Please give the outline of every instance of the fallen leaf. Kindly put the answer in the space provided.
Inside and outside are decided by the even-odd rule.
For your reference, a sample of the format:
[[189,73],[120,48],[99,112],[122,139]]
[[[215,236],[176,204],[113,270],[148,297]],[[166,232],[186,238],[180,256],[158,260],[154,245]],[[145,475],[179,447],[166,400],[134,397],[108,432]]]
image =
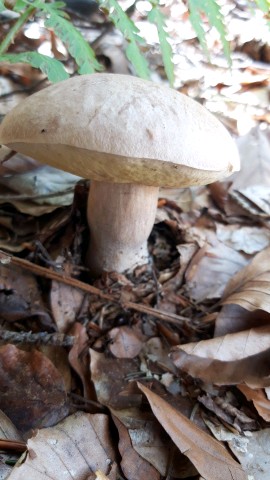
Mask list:
[[202,476],[207,480],[246,480],[247,478],[242,468],[229,454],[223,445],[202,431],[188,419],[160,397],[144,386],[138,383],[139,387],[146,396],[150,404],[152,411],[180,451],[188,457]]
[[251,312],[238,305],[229,304],[223,306],[221,310],[216,319],[215,326],[215,331],[214,336],[216,337],[223,336],[229,333],[234,333],[238,332],[242,330],[246,330],[270,324],[270,314],[262,310],[258,309]]
[[270,364],[269,360],[270,342],[270,325],[261,327],[226,335],[226,336],[187,344],[174,347],[171,357],[178,368],[186,372],[195,378],[199,378],[207,382],[214,383],[218,385],[246,384],[253,387],[261,387],[270,385]]
[[112,328],[108,334],[111,341],[109,348],[111,352],[115,357],[120,358],[135,358],[139,354],[141,350],[143,345],[142,340],[142,336],[135,329],[125,326]]
[[[197,471],[188,459],[188,458],[180,454],[178,450],[173,455],[174,445],[170,438],[152,413],[142,411],[138,409],[133,408],[125,410],[111,410],[113,414],[113,418],[118,420],[117,426],[120,438],[123,432],[124,440],[128,434],[128,441],[132,450],[129,453],[133,456],[133,449],[142,458],[149,463],[164,477],[169,473],[172,477],[181,478],[185,478],[191,476],[196,475]],[[130,462],[127,468],[130,468]]]
[[29,480],[43,480],[48,479],[60,480],[85,479],[89,475],[99,470],[107,474],[110,472],[115,458],[115,454],[109,433],[109,421],[108,416],[101,414],[94,415],[78,412],[67,418],[54,427],[39,430],[28,442],[28,454],[25,461],[18,466],[15,466],[10,476],[10,480],[20,480],[23,478]]
[[116,416],[113,416],[113,420],[118,430],[119,438],[119,443],[118,447],[122,458],[121,463],[121,467],[125,476],[129,480],[150,480],[160,480],[160,475],[158,471],[138,454],[133,447],[127,429],[120,421]]
[[259,125],[245,135],[238,138],[237,143],[241,161],[241,170],[230,177],[232,184],[231,189],[238,190],[255,185],[265,185],[270,186],[270,165],[269,161],[270,151],[270,143],[266,131],[263,131]]
[[185,277],[186,279],[186,288],[190,296],[195,300],[199,302],[206,299],[220,298],[223,293],[226,286],[231,277],[243,267],[247,262],[244,256],[222,243],[217,241],[215,245],[205,244],[193,257],[186,271]]
[[236,436],[234,439],[228,441],[229,446],[232,451],[241,464],[248,476],[248,480],[269,480],[270,462],[270,428],[266,429],[263,429],[259,431],[250,433],[249,436],[243,437]]
[[56,423],[67,415],[68,411],[66,393],[63,379],[58,371],[49,359],[39,352],[35,350],[27,352],[18,349],[12,345],[0,346],[0,407],[13,422],[19,430],[24,431],[42,426],[49,426]]
[[266,395],[264,390],[262,389],[255,389],[251,388],[246,385],[238,385],[238,389],[242,392],[247,399],[248,400],[253,402],[254,406],[259,414],[266,422],[270,422],[270,402]]
[[225,289],[221,300],[222,304],[236,304],[250,311],[260,309],[270,313],[270,249],[269,247],[256,255],[250,263],[236,274],[229,282]]
[[35,316],[39,317],[46,325],[51,325],[52,321],[43,304],[42,298],[38,288],[36,277],[30,272],[28,272],[20,268],[9,265],[3,265],[1,262],[0,267],[0,313],[1,317],[10,322],[26,319]]
[[216,226],[216,231],[217,239],[225,244],[234,250],[241,251],[247,254],[252,255],[268,247],[270,243],[270,232],[268,228],[252,226],[243,226],[235,224],[231,225],[224,225],[217,223]]

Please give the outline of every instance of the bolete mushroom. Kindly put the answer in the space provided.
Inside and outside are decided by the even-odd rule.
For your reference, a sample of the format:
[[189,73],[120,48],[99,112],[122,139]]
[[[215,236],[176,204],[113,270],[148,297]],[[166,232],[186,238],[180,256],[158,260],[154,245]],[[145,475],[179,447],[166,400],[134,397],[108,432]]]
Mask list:
[[49,87],[29,97],[13,109],[5,118],[0,128],[0,142],[15,150],[50,165],[92,180],[90,190],[88,206],[88,219],[90,230],[90,244],[87,256],[87,262],[93,274],[97,275],[103,271],[115,271],[122,272],[148,261],[147,240],[154,223],[159,187],[182,187],[207,184],[222,178],[239,169],[239,158],[235,144],[229,134],[219,121],[198,103],[170,88],[137,78],[124,75],[100,73],[75,77]]

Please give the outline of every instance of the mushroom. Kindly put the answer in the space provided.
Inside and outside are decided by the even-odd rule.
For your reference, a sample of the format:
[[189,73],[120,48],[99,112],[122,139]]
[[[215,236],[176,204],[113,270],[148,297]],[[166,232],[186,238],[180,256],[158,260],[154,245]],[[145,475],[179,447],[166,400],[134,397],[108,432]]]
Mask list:
[[201,105],[184,95],[170,88],[131,76],[99,73],[75,77],[49,87],[29,97],[13,109],[5,118],[0,128],[0,142],[13,149],[45,163],[91,180],[88,208],[88,219],[90,230],[90,243],[86,260],[92,274],[97,275],[104,271],[123,271],[148,262],[147,240],[153,226],[156,212],[159,187],[183,187],[208,184],[239,170],[239,156],[234,142],[222,124]]

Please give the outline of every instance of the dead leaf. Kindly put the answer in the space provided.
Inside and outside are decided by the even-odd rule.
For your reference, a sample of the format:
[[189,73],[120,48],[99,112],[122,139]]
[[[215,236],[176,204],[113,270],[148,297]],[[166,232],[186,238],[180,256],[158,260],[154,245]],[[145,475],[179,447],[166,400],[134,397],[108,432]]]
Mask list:
[[117,417],[113,416],[113,420],[118,430],[119,438],[119,450],[122,458],[121,463],[121,467],[125,476],[129,480],[150,480],[159,480],[160,476],[159,472],[136,452],[133,447],[129,436],[127,428],[123,425]]
[[41,426],[49,426],[54,424],[67,415],[68,411],[66,393],[63,380],[58,371],[47,357],[35,350],[27,352],[18,349],[12,345],[0,346],[0,407],[14,423],[18,429],[24,431]]
[[214,439],[203,432],[188,419],[160,397],[144,386],[140,384],[138,386],[146,396],[153,412],[165,430],[182,453],[186,455],[195,466],[199,473],[207,480],[246,480],[247,478],[241,467],[228,453],[224,446]]
[[270,325],[227,335],[223,337],[217,337],[213,339],[182,345],[174,348],[171,356],[176,366],[194,377],[199,378],[207,382],[219,385],[228,385],[245,383],[252,387],[270,386],[270,363],[269,359],[270,343]]
[[247,262],[244,256],[222,243],[217,241],[215,245],[205,244],[193,257],[186,271],[186,287],[190,296],[197,301],[201,301],[207,299],[219,298],[223,293],[226,286],[230,278],[244,266]]
[[111,352],[115,357],[120,358],[135,358],[139,354],[141,350],[143,345],[142,340],[142,336],[135,329],[125,326],[117,327],[110,330],[109,335],[111,342],[109,347]]
[[255,407],[259,414],[266,422],[270,422],[270,402],[266,395],[264,390],[262,389],[255,389],[251,388],[246,385],[238,385],[238,389],[244,394],[247,399],[247,400],[252,401]]
[[[112,410],[114,420],[118,429],[120,438],[123,442],[122,449],[129,444],[129,448],[125,450],[126,455],[131,457],[128,462],[128,458],[122,458],[127,464],[126,468],[130,470],[133,463],[131,459],[135,454],[139,455],[140,463],[142,458],[154,467],[154,472],[158,471],[163,477],[170,476],[178,478],[185,478],[191,476],[196,475],[197,471],[188,459],[177,450],[172,441],[155,417],[151,412],[142,412],[141,410],[132,408],[127,410]],[[119,446],[120,452],[123,455],[120,444]],[[174,446],[176,450],[175,455],[173,454]],[[147,476],[147,480],[153,477]],[[141,480],[141,476],[136,476]]]
[[219,337],[223,336],[229,333],[234,333],[238,332],[242,330],[246,330],[270,324],[270,314],[262,310],[258,310],[250,311],[246,310],[238,305],[230,304],[223,306],[221,310],[216,319],[215,326],[215,331],[214,336]]
[[99,470],[108,475],[115,460],[115,454],[109,433],[109,421],[108,416],[101,414],[94,415],[78,412],[64,420],[54,427],[39,430],[36,435],[28,441],[28,454],[25,462],[14,468],[10,476],[10,480],[20,480],[23,478],[29,480],[43,480],[48,479],[60,480],[85,479],[89,475]]
[[131,359],[127,358],[121,359],[111,358],[102,353],[97,352],[90,348],[90,360],[91,378],[94,384],[98,400],[101,404],[116,409],[122,409],[137,406],[141,403],[141,393],[130,394],[126,395],[126,390],[130,384],[132,377],[137,378],[138,372],[140,371],[138,358]]
[[260,309],[270,313],[270,249],[269,247],[256,255],[253,259],[246,267],[241,270],[231,279],[226,287],[221,300],[222,304],[236,304],[250,311]]
[[73,346],[70,351],[68,356],[70,364],[80,378],[83,386],[84,399],[85,398],[88,400],[97,401],[95,390],[92,383],[90,376],[89,359],[89,347],[88,349],[89,338],[85,327],[76,321],[69,333],[75,337]]
[[20,268],[9,265],[3,265],[1,262],[0,267],[0,311],[1,317],[8,321],[14,322],[15,321],[29,318],[35,316],[39,317],[46,325],[51,325],[52,321],[43,304],[42,298],[38,288],[36,277],[31,273]]
[[230,448],[246,472],[250,480],[269,480],[270,462],[270,457],[269,453],[270,449],[270,429],[263,429],[259,431],[250,433],[249,436],[243,437],[236,436],[236,437],[228,442]]
[[270,165],[269,161],[270,151],[270,143],[266,131],[263,130],[258,126],[254,128],[246,135],[239,137],[237,141],[238,148],[241,160],[241,170],[230,177],[232,184],[231,189],[237,190],[246,189],[248,187],[256,185],[261,186],[266,186],[270,187]]
[[247,254],[252,255],[268,247],[270,243],[270,232],[268,228],[259,227],[253,226],[243,226],[235,224],[231,225],[224,225],[217,223],[216,227],[216,231],[217,239],[224,243],[231,248],[238,251],[241,251]]

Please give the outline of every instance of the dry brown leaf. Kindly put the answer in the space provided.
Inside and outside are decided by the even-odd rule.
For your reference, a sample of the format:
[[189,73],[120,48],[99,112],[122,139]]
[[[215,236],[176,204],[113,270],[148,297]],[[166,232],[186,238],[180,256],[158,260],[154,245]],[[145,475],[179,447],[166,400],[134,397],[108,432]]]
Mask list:
[[47,480],[51,479],[58,480],[79,480],[87,478],[87,476],[99,470],[108,475],[111,470],[115,458],[115,454],[109,434],[109,421],[108,416],[101,414],[94,415],[79,412],[67,418],[54,427],[39,430],[36,435],[28,441],[28,454],[25,462],[14,468],[9,478],[11,480]]
[[257,185],[265,185],[270,186],[270,165],[269,161],[270,151],[270,145],[267,132],[262,130],[259,125],[251,130],[248,134],[238,138],[237,143],[241,160],[241,170],[233,175],[230,179],[233,181],[232,185],[232,189],[236,190],[245,189],[250,186]]
[[177,367],[195,377],[210,383],[214,383],[218,385],[235,384],[245,383],[253,387],[261,387],[270,385],[270,363],[269,359],[270,345],[270,325],[226,335],[223,337],[217,337],[213,339],[181,345],[173,349],[172,358]]
[[269,480],[270,464],[270,429],[263,429],[256,432],[252,432],[249,436],[243,437],[238,436],[228,442],[230,448],[243,467],[247,474],[249,480]]
[[111,342],[109,347],[111,352],[115,357],[120,358],[135,358],[139,354],[141,350],[143,345],[142,340],[142,336],[135,329],[125,326],[117,327],[110,330],[109,335]]
[[[23,440],[22,436],[19,433],[11,421],[4,413],[5,412],[0,411],[0,439],[2,440],[4,439],[14,441],[22,442]],[[17,456],[9,452],[0,452],[0,479],[3,480],[7,478],[12,469],[11,465],[17,461]]]
[[133,447],[131,442],[127,428],[123,424],[117,417],[113,415],[113,419],[116,426],[118,430],[119,438],[119,450],[122,458],[121,463],[121,467],[125,476],[129,480],[150,480],[160,480],[160,475],[158,471],[138,454]]
[[220,298],[224,291],[226,285],[231,277],[243,267],[247,262],[243,255],[220,242],[216,241],[215,245],[206,244],[195,254],[186,271],[186,287],[191,297],[197,301],[201,301],[207,299]]
[[85,296],[84,292],[81,291],[71,286],[60,283],[56,281],[52,281],[52,284],[50,292],[50,301],[52,313],[59,332],[66,333],[75,321],[79,311],[80,311]]
[[95,390],[92,383],[90,375],[89,360],[89,350],[88,346],[89,338],[85,327],[76,321],[69,333],[74,336],[74,343],[70,351],[68,356],[70,364],[80,378],[82,382],[83,387],[84,397],[88,400],[96,401],[96,397]]
[[46,311],[41,295],[39,291],[36,278],[31,272],[27,272],[21,268],[10,265],[6,265],[0,264],[0,313],[1,317],[8,321],[15,321],[35,316],[39,317],[48,324],[52,324],[50,317]]
[[134,394],[126,393],[133,375],[137,378],[137,375],[140,370],[139,367],[139,362],[138,358],[132,359],[127,358],[123,359],[111,358],[102,353],[90,349],[90,360],[91,378],[94,384],[98,400],[102,404],[115,409],[122,409],[137,406],[141,403],[141,393],[135,392]]
[[223,306],[221,310],[216,319],[215,326],[215,337],[223,336],[229,333],[234,333],[238,332],[242,330],[246,330],[270,324],[270,314],[262,310],[258,310],[250,311],[246,310],[238,305],[230,304]]
[[152,411],[180,451],[188,457],[195,466],[199,473],[207,480],[246,480],[247,478],[241,466],[230,456],[225,447],[213,438],[202,431],[188,419],[160,397],[144,386],[139,383],[139,387],[146,396],[150,404]]
[[252,255],[268,247],[270,243],[270,233],[269,229],[264,227],[250,226],[242,226],[237,224],[229,225],[223,225],[217,222],[216,227],[216,231],[217,239],[224,243],[235,250],[243,252],[247,254]]
[[[169,473],[173,477],[180,478],[184,478],[196,475],[197,471],[191,463],[188,458],[181,454],[177,451],[175,455],[173,455],[174,446],[170,438],[152,413],[146,412],[142,412],[141,410],[132,408],[127,410],[112,410],[114,421],[116,417],[120,423],[116,425],[119,431],[120,440],[123,433],[125,439],[125,429],[127,429],[127,433],[130,444],[130,448],[134,450],[141,457],[148,462],[165,478]],[[131,456],[134,456],[133,452],[128,450],[126,454],[130,453]],[[123,430],[120,427],[122,424]]]
[[237,304],[250,311],[258,309],[264,310],[270,314],[270,248],[268,248],[257,254],[249,264],[235,275],[229,282],[225,289],[221,302],[224,304]]
[[42,426],[49,426],[55,424],[67,415],[68,411],[66,393],[63,378],[49,359],[39,352],[35,350],[28,352],[21,351],[12,345],[0,346],[0,407],[14,423],[17,428],[23,431]]
[[259,414],[265,421],[270,422],[270,402],[266,395],[264,390],[262,389],[253,389],[249,387],[246,385],[238,385],[238,389],[244,394],[247,399],[247,400],[252,401],[256,409]]

